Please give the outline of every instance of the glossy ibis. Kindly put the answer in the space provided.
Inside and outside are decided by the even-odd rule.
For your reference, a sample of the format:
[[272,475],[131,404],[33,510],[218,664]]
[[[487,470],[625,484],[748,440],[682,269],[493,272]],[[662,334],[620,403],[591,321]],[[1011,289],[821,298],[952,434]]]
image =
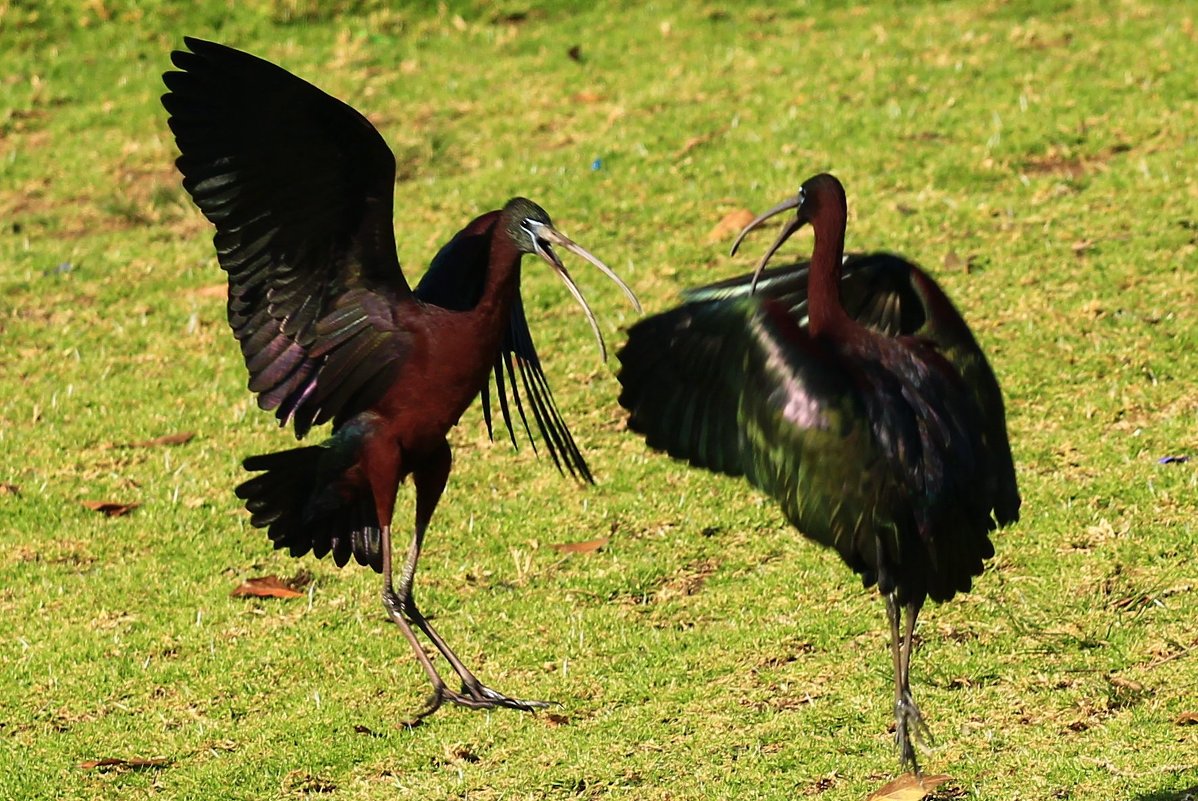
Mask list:
[[[735,243],[777,213],[796,211],[752,274],[686,292],[683,305],[637,322],[620,354],[621,404],[630,411],[629,426],[655,448],[709,470],[742,476],[778,501],[786,517],[804,535],[836,550],[868,587],[875,584],[884,597],[889,618],[895,686],[896,739],[903,763],[919,771],[911,738],[926,731],[908,684],[915,621],[926,598],[943,602],[968,589],[993,551],[988,532],[1017,520],[1020,503],[997,380],[963,319],[931,277],[911,263],[886,253],[843,259],[846,212],[845,192],[837,179],[824,173],[805,182],[796,196],[751,221]],[[765,271],[766,264],[785,240],[809,222],[816,238],[810,263]]]
[[[260,473],[237,487],[255,527],[266,528],[274,545],[296,555],[332,556],[339,567],[352,557],[383,575],[383,606],[406,636],[434,688],[417,721],[447,701],[474,708],[506,707],[530,711],[543,703],[509,698],[485,686],[466,668],[419,610],[413,596],[414,576],[424,537],[452,466],[447,433],[478,395],[490,430],[489,375],[494,373],[505,423],[516,440],[504,384],[505,371],[517,409],[529,429],[516,381],[517,367],[534,417],[557,466],[590,481],[590,472],[556,409],[529,334],[520,295],[520,264],[526,253],[540,257],[560,275],[599,335],[595,318],[557,253],[560,248],[589,261],[636,299],[613,271],[555,229],[544,209],[521,197],[474,219],[439,252],[415,292],[408,286],[397,259],[392,217],[396,159],[376,129],[354,109],[277,66],[224,45],[188,38],[163,79],[169,91],[162,99],[181,154],[177,161],[184,187],[216,229],[214,241],[220,265],[229,274],[228,321],[241,348],[257,402],[302,438],[316,425],[332,421],[332,437],[323,444],[246,458],[245,469]],[[392,581],[391,525],[398,486],[410,474],[416,489],[415,529],[396,588]],[[416,637],[422,632],[461,679],[461,692],[450,690]]]

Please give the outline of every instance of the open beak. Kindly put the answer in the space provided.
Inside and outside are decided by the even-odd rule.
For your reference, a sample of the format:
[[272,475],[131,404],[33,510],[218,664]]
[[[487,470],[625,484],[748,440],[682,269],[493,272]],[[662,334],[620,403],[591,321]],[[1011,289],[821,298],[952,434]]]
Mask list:
[[606,346],[595,316],[581,291],[552,247],[542,247],[540,241],[563,248],[596,266],[600,271],[619,286],[630,300],[635,310],[640,313],[642,309],[638,299],[633,292],[618,275],[592,254],[553,228],[547,225],[540,225],[535,233],[536,251],[539,256],[551,265],[564,282],[572,295],[582,307],[599,345],[603,360],[607,359]]
[[795,196],[766,211],[747,224],[737,237],[731,249],[730,255],[735,255],[741,243],[745,236],[776,215],[792,209],[800,209],[799,213],[792,219],[783,225],[775,241],[759,261],[754,271],[750,292],[754,292],[760,276],[769,260],[787,239],[807,222],[801,211],[802,200],[801,196]]

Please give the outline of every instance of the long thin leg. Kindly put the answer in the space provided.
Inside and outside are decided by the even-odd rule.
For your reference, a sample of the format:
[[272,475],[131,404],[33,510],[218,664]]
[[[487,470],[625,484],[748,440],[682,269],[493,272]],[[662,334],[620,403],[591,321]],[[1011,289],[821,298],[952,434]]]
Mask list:
[[932,739],[930,731],[923,719],[912,697],[909,683],[911,658],[914,646],[913,640],[916,624],[922,605],[922,601],[913,601],[906,605],[906,616],[902,652],[902,683],[904,698],[911,712],[911,719],[907,722],[913,727],[916,741],[921,744],[926,740],[931,743]]
[[909,680],[910,662],[913,649],[913,637],[916,621],[919,611],[919,605],[907,604],[904,609],[906,616],[901,651],[901,678],[903,691],[908,697],[910,694]]
[[471,684],[478,686],[478,681],[460,661],[419,610],[414,599],[414,578],[426,531],[446,484],[452,460],[447,442],[426,466],[412,475],[416,490],[416,516],[414,534],[401,575],[397,594],[403,615],[428,636],[430,640],[462,679],[464,685]]
[[428,704],[436,703],[429,712],[441,704],[442,692],[446,686],[412,629],[403,612],[403,605],[398,595],[394,591],[392,584],[391,526],[382,526],[381,533],[383,587],[382,595],[384,606],[391,620],[398,625],[410,644],[418,660],[435,688]]
[[[403,471],[403,455],[393,440],[367,437],[361,458],[360,465],[369,483],[380,528],[380,538],[383,605],[392,621],[400,628],[433,686],[433,694],[429,702],[439,704],[445,684],[403,613],[400,597],[394,592],[392,581],[393,557],[391,529],[396,491]],[[415,569],[415,557],[410,554],[408,572]],[[414,547],[418,556],[419,542]]]
[[[446,701],[473,708],[491,708],[499,706],[527,711],[548,706],[545,702],[513,699],[484,686],[463,663],[418,609],[413,594],[415,573],[427,528],[446,483],[451,465],[451,453],[446,442],[434,457],[413,474],[416,491],[416,523],[413,537],[400,578],[398,593],[392,588],[388,558],[384,560],[385,574],[384,601],[393,617],[403,621],[401,628],[417,648],[418,655],[433,684],[433,694],[414,718],[415,723],[435,711]],[[462,693],[449,690],[416,640],[408,623],[422,631],[450,664],[462,682]]]
[[890,626],[890,640],[894,681],[894,710],[896,726],[895,737],[896,745],[899,750],[901,764],[905,767],[910,766],[917,776],[921,774],[908,733],[905,711],[905,700],[908,694],[905,690],[901,628],[901,612],[898,606],[896,594],[892,592],[885,596],[887,614]]
[[[922,743],[928,735],[928,729],[911,694],[909,684],[909,671],[915,625],[922,603],[908,603],[900,611],[895,592],[886,596],[887,611],[890,624],[892,658],[894,669],[895,695],[894,706],[896,725],[895,737],[902,765],[910,767],[917,777],[922,775],[911,739],[912,732],[916,741]],[[902,611],[907,613],[904,627]]]

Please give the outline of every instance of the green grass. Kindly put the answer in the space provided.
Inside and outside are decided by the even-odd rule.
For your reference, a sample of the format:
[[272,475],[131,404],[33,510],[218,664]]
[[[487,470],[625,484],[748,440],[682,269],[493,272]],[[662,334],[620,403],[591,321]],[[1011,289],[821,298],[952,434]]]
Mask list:
[[[409,279],[464,221],[518,193],[537,199],[563,229],[622,273],[651,312],[667,307],[681,288],[747,270],[764,240],[727,259],[731,234],[708,235],[729,210],[771,206],[817,170],[835,170],[850,193],[849,248],[896,250],[928,266],[970,320],[1003,383],[1024,502],[1024,520],[996,538],[997,557],[970,595],[924,613],[912,684],[937,738],[924,767],[953,776],[937,798],[1183,800],[1198,789],[1198,728],[1174,720],[1198,709],[1198,608],[1195,507],[1198,463],[1158,465],[1159,456],[1198,453],[1198,137],[1198,33],[1177,4],[1032,2],[762,5],[450,3],[439,12],[345,0],[335,15],[306,0],[185,6],[109,1],[0,4],[0,480],[20,491],[0,491],[0,798],[395,798],[860,799],[898,771],[888,732],[890,681],[882,604],[828,553],[802,541],[771,504],[741,483],[685,469],[624,433],[615,380],[560,283],[530,262],[523,283],[533,327],[560,404],[600,481],[580,490],[526,450],[488,444],[477,408],[453,432],[456,464],[418,575],[423,607],[487,683],[513,694],[561,700],[555,717],[445,709],[415,731],[396,728],[425,696],[425,678],[380,607],[375,575],[273,553],[233,498],[241,458],[294,441],[254,406],[224,314],[209,227],[180,190],[159,95],[168,52],[188,33],[229,42],[280,63],[369,114],[399,156],[396,234]],[[228,594],[246,576],[312,572],[312,593],[295,601],[247,601]],[[634,319],[618,293],[584,266],[576,267],[612,340]],[[157,769],[83,769],[80,763],[108,757],[168,759]],[[561,555],[548,545],[611,535],[600,553]],[[197,437],[175,448],[111,448],[185,430]],[[81,500],[139,502],[132,515],[105,519]],[[398,521],[411,520],[411,488],[403,489]]]

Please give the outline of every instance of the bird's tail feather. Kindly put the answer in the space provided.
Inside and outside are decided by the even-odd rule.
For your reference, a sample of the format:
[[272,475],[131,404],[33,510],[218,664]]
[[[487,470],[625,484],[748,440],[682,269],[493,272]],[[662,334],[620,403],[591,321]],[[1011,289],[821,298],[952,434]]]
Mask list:
[[345,474],[352,461],[347,464],[344,451],[325,444],[248,457],[244,462],[245,469],[259,473],[238,486],[235,491],[251,514],[251,525],[266,529],[275,548],[287,548],[292,556],[302,556],[310,552],[319,559],[331,553],[338,567],[344,566],[352,555],[358,563],[381,571],[380,529],[370,493],[345,480]]

